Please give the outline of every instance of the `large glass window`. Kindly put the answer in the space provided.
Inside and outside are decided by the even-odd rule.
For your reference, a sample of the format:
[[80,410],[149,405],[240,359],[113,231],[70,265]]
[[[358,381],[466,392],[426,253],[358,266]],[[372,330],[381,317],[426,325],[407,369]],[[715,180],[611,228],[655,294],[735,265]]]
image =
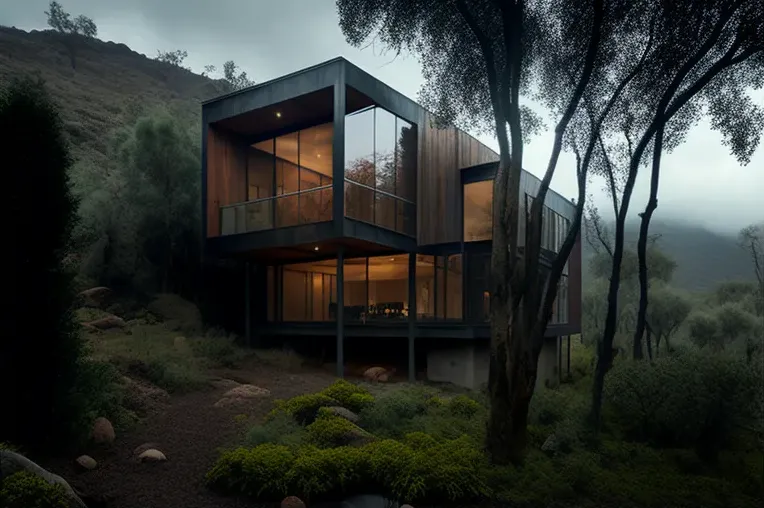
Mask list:
[[463,229],[464,241],[471,242],[475,241],[490,240],[492,237],[492,220],[493,212],[492,208],[493,198],[493,180],[487,180],[464,185],[464,192]]
[[247,202],[222,207],[221,215],[223,235],[332,220],[332,146],[333,128],[331,122],[258,142],[249,147],[247,159]]
[[408,317],[408,269],[409,257],[406,253],[401,255],[372,257],[368,261],[368,319],[372,320],[379,319],[402,319]]
[[345,129],[345,212],[348,217],[413,236],[415,232],[416,216],[415,203],[416,159],[417,143],[415,126],[378,107],[372,107],[347,115]]
[[311,263],[292,264],[284,266],[282,272],[282,286],[281,290],[282,316],[283,321],[329,321],[335,319],[336,305],[336,261],[331,260]]

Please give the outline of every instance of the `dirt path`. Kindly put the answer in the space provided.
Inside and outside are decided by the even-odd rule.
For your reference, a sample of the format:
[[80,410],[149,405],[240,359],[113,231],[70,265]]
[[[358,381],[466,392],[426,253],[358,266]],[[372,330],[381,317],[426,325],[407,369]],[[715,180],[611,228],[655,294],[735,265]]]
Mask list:
[[[241,369],[216,371],[215,375],[242,383],[249,383],[271,390],[271,396],[255,399],[243,406],[213,407],[227,388],[214,388],[204,391],[173,397],[169,406],[160,413],[147,418],[140,426],[119,437],[109,450],[90,450],[89,454],[100,463],[94,471],[78,472],[72,461],[47,462],[47,467],[66,478],[76,488],[96,498],[104,498],[109,508],[233,508],[253,505],[240,499],[219,497],[204,487],[204,475],[218,457],[219,448],[233,444],[247,427],[258,421],[272,408],[273,400],[319,390],[331,383],[334,378],[319,371],[292,373],[262,364],[253,364]],[[133,461],[133,449],[147,442],[156,443],[169,459],[164,463],[143,464]],[[234,417],[241,414],[249,414],[246,423],[238,423]]]

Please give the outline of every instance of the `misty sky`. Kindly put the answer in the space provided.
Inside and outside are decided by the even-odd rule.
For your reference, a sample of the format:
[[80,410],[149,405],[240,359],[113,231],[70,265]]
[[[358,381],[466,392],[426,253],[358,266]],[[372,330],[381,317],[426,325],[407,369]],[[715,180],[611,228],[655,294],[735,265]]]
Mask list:
[[[188,53],[186,64],[198,73],[209,63],[221,68],[224,61],[232,59],[258,83],[341,55],[413,100],[423,82],[418,62],[414,56],[395,58],[377,45],[358,50],[347,44],[338,26],[334,0],[62,0],[63,7],[73,15],[85,14],[97,22],[99,39],[124,43],[134,50],[152,57],[160,50],[185,49]],[[707,121],[696,126],[682,146],[664,157],[658,209],[654,218],[677,219],[705,225],[715,230],[733,231],[754,221],[764,221],[764,148],[759,148],[748,166],[742,168],[721,144],[721,135],[710,130]],[[28,30],[46,28],[47,0],[0,0],[0,24]],[[539,176],[546,166],[553,137],[551,131],[535,138],[525,149],[525,168]],[[563,153],[553,183],[554,189],[569,198],[577,195],[573,156]],[[632,200],[630,215],[635,216],[645,205],[647,193],[647,176],[643,170]],[[602,190],[603,183],[595,180],[590,188],[599,207],[607,211],[607,200]],[[480,136],[481,141],[498,151],[497,143],[490,137]],[[764,92],[760,91],[751,96],[764,106]]]

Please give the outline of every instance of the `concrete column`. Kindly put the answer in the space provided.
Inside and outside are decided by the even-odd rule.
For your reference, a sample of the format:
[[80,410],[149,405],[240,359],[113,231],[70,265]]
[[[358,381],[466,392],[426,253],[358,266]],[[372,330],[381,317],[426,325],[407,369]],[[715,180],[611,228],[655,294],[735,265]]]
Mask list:
[[337,258],[337,308],[336,317],[337,321],[336,340],[336,365],[337,377],[344,378],[344,247],[340,247]]

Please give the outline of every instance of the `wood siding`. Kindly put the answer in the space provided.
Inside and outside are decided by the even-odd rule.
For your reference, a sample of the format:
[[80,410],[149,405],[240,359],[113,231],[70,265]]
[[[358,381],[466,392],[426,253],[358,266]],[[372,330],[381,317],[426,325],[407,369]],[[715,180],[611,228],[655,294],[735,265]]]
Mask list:
[[206,181],[207,203],[206,217],[207,223],[207,238],[220,236],[220,206],[246,201],[246,154],[244,149],[234,141],[232,137],[210,125],[207,132],[206,167]]
[[419,159],[417,184],[418,190],[417,208],[418,220],[418,245],[427,245],[461,241],[462,190],[460,169],[484,163],[498,161],[498,155],[490,149],[468,134],[453,127],[441,128],[436,127],[431,113],[423,110],[419,124]]

